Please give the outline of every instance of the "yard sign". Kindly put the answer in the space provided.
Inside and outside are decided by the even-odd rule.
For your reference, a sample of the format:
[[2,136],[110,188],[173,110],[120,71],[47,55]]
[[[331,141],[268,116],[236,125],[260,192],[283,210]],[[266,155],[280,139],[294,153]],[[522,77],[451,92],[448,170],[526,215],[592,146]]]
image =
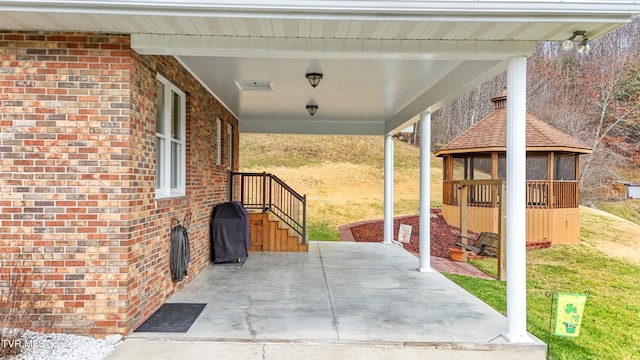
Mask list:
[[557,295],[557,303],[555,329],[555,336],[573,337],[577,337],[579,334],[584,308],[587,298],[587,294],[577,294],[558,292]]
[[409,243],[411,237],[412,227],[409,225],[404,224],[400,224],[399,232],[398,236],[398,240],[403,243]]

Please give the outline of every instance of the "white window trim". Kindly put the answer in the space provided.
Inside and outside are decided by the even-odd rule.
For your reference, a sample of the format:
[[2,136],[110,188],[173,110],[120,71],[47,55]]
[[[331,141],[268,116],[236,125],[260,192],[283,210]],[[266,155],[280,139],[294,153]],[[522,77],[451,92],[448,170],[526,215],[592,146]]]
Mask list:
[[221,155],[222,147],[221,143],[222,139],[222,123],[220,118],[216,118],[216,165],[220,167],[222,160],[222,153]]
[[227,124],[227,166],[228,170],[232,170],[233,166],[233,127],[231,124]]
[[[155,189],[156,199],[164,198],[185,196],[186,190],[185,182],[186,174],[186,94],[167,79],[158,73],[155,79],[164,84],[164,94],[158,94],[158,96],[164,96],[164,112],[165,116],[171,116],[171,104],[172,106],[171,95],[172,91],[180,97],[180,116],[179,137],[182,141],[176,141],[171,138],[171,120],[167,118],[164,122],[164,134],[156,133],[156,138],[163,138],[164,143],[163,146],[164,163],[161,185],[161,187]],[[180,144],[180,152],[178,162],[178,167],[177,188],[171,188],[171,142],[176,142]]]

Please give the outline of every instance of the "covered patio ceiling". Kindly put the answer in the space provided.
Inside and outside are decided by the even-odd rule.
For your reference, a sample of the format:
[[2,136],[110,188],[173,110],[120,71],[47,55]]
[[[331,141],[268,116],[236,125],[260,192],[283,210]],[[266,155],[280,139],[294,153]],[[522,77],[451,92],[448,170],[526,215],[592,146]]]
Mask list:
[[[635,1],[428,1],[242,0],[232,0],[171,2],[162,0],[112,1],[51,1],[0,1],[0,23],[3,30],[82,31],[132,34],[132,47],[137,53],[175,56],[238,118],[241,132],[321,134],[353,134],[382,135],[396,132],[418,120],[417,113],[428,108],[435,110],[506,69],[506,59],[515,55],[530,55],[538,41],[560,41],[569,38],[575,30],[584,30],[592,40],[629,21],[632,15],[640,12],[640,4]],[[309,72],[322,73],[324,77],[316,88],[311,87],[304,76]],[[308,115],[306,104],[317,104],[319,108],[314,116]]]

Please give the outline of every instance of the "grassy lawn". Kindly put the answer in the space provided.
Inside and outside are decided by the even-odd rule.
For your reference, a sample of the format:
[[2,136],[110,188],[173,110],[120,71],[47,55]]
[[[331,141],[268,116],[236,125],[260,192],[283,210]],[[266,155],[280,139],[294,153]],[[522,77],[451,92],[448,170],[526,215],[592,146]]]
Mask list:
[[[550,358],[557,359],[640,359],[640,326],[638,322],[640,313],[640,266],[610,257],[586,245],[563,246],[557,245],[549,249],[533,250],[528,252],[527,261],[527,289],[528,331],[548,343],[549,328],[550,298],[544,295],[549,291],[554,292],[558,291],[579,293],[590,292],[585,308],[580,336],[576,338],[551,337]],[[504,314],[506,309],[506,283],[498,281],[491,281],[449,274],[445,275],[476,296]],[[496,260],[491,260],[473,261],[474,265],[496,276]]]
[[309,223],[307,226],[308,235],[309,239],[317,240],[330,241],[339,241],[340,235],[336,228],[331,226],[328,222],[324,221],[325,222],[319,222]]
[[630,221],[636,224],[640,225],[640,199],[633,199],[626,201],[621,201],[601,202],[597,203],[598,208],[605,211]]
[[[368,219],[379,219],[383,217],[384,141],[383,136],[325,136],[258,134],[240,134],[240,170],[250,172],[268,172],[276,175],[298,192],[307,195],[307,216],[310,240],[339,240],[337,226]],[[395,141],[394,152],[394,212],[395,216],[417,214],[419,210],[419,149],[400,141]],[[432,205],[440,207],[442,195],[442,159],[432,158]]]

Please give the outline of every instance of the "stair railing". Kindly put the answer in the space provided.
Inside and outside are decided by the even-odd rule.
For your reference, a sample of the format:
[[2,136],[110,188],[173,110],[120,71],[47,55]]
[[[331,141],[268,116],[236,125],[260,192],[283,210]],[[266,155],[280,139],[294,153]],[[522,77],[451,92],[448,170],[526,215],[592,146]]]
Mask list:
[[232,201],[240,201],[247,210],[258,210],[270,212],[286,224],[297,233],[301,235],[303,243],[306,243],[306,195],[300,195],[277,176],[267,173],[229,172],[229,199]]

